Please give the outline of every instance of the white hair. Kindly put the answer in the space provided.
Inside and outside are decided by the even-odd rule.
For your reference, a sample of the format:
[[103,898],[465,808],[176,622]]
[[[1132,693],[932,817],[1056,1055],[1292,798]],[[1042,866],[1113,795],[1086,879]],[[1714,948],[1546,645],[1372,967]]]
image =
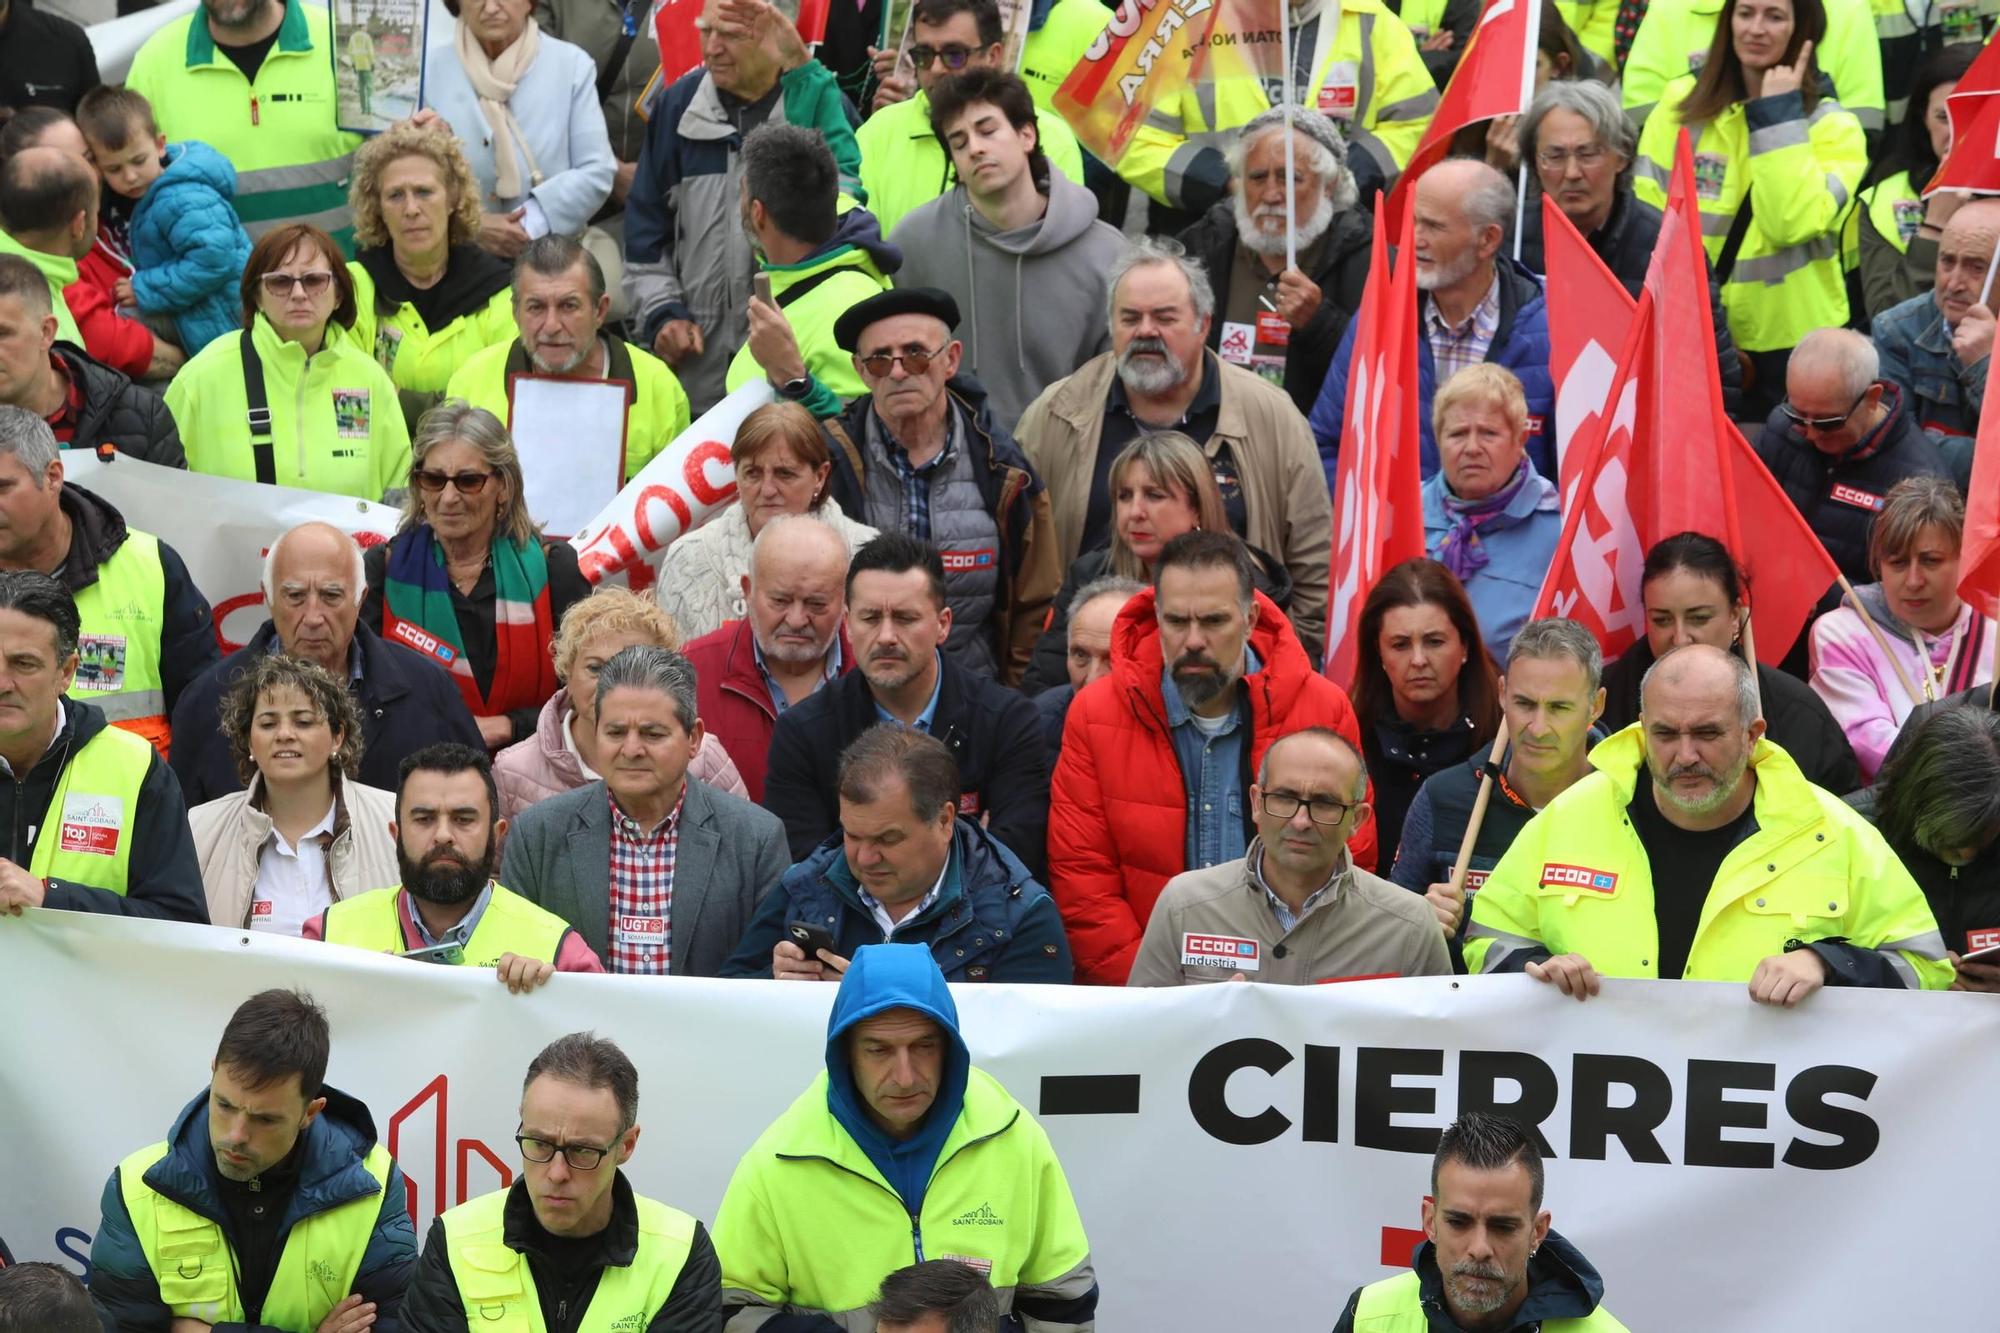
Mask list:
[[358,600],[365,595],[366,581],[363,551],[351,535],[330,524],[316,521],[297,525],[281,534],[272,542],[265,555],[260,582],[267,606],[275,602],[274,571],[282,545],[292,536],[307,529],[323,529],[345,538],[352,554],[352,580],[349,592]]

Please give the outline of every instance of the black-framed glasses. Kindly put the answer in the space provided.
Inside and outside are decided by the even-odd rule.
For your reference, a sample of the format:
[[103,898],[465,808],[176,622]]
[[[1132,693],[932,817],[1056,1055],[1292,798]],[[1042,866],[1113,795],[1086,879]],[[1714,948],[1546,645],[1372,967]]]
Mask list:
[[946,350],[942,347],[934,350],[925,350],[918,348],[906,349],[900,353],[880,352],[860,358],[862,367],[873,377],[880,378],[888,376],[894,364],[900,361],[906,373],[912,376],[920,376],[926,373],[934,360]]
[[268,294],[275,297],[287,297],[296,287],[302,288],[308,296],[317,296],[326,291],[333,278],[331,271],[317,270],[301,274],[290,274],[279,272],[271,272],[261,275],[260,281]]
[[1601,144],[1592,144],[1573,149],[1557,148],[1538,150],[1535,159],[1538,167],[1546,171],[1557,172],[1566,171],[1572,159],[1581,169],[1588,170],[1595,167],[1608,155],[1609,150]]
[[495,474],[490,472],[464,471],[453,474],[428,469],[413,469],[410,475],[413,483],[424,493],[434,495],[441,493],[447,484],[453,485],[461,495],[469,497],[477,495]]
[[1361,802],[1341,802],[1324,798],[1304,799],[1290,793],[1278,792],[1263,792],[1261,802],[1264,812],[1275,819],[1288,820],[1295,817],[1301,806],[1306,807],[1310,821],[1316,825],[1333,826],[1338,824]]
[[570,1168],[580,1171],[592,1171],[598,1168],[610,1152],[612,1148],[580,1144],[555,1144],[543,1139],[516,1133],[515,1140],[525,1160],[539,1164],[551,1162],[559,1150]]
[[957,44],[949,44],[940,48],[923,45],[911,46],[908,55],[915,69],[919,71],[927,70],[934,61],[941,61],[947,71],[956,72],[963,70],[971,58],[978,53],[976,49]]
[[1857,397],[1846,411],[1837,416],[1829,417],[1808,417],[1793,407],[1788,400],[1781,404],[1781,411],[1797,427],[1827,432],[1841,428],[1864,401],[1873,387],[1872,383]]

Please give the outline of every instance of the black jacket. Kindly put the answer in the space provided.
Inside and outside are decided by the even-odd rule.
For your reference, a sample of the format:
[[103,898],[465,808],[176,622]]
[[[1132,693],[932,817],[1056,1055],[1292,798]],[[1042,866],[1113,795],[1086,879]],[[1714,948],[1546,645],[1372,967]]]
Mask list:
[[[1035,707],[1021,694],[961,668],[943,656],[938,702],[930,732],[951,750],[960,767],[960,815],[987,818],[988,831],[1028,866],[1038,881],[1045,881],[1050,772]],[[817,846],[839,828],[837,773],[841,754],[850,743],[881,720],[864,672],[857,667],[778,717],[770,745],[764,805],[785,824],[793,861],[805,861]]]
[[63,359],[71,376],[83,389],[83,405],[68,448],[94,449],[108,442],[120,453],[163,466],[185,469],[187,462],[175,421],[161,396],[134,383],[126,374],[93,358],[72,343],[57,343],[53,351]]
[[[452,740],[484,751],[484,743],[457,687],[442,668],[386,643],[364,625],[357,625],[353,641],[360,647],[361,677],[349,686],[362,716],[363,746],[358,781],[393,793],[398,787],[398,767],[403,757],[429,744]],[[228,743],[218,727],[222,692],[259,657],[272,651],[277,641],[276,629],[268,619],[246,646],[209,669],[184,692],[173,714],[172,765],[193,806],[243,789]]]
[[[1849,741],[1821,698],[1795,677],[1759,663],[1757,675],[1768,738],[1791,756],[1807,780],[1839,796],[1859,786],[1859,770]],[[1654,660],[1648,641],[1642,639],[1604,671],[1601,683],[1606,692],[1606,706],[1598,725],[1613,733],[1638,720],[1642,677]]]
[[1492,736],[1480,739],[1470,718],[1462,716],[1445,730],[1419,730],[1393,715],[1363,726],[1362,734],[1367,771],[1373,786],[1373,805],[1378,834],[1377,865],[1388,869],[1395,865],[1405,816],[1427,778],[1486,753]]
[[1794,428],[1781,406],[1772,411],[1757,442],[1756,451],[1843,574],[1856,584],[1876,581],[1868,562],[1868,532],[1890,488],[1907,477],[1929,475],[1951,478],[1953,474],[1948,462],[1908,409],[1901,386],[1881,380],[1886,416],[1850,452],[1837,457],[1824,454]]
[[[633,1190],[621,1170],[613,1183],[613,1210],[609,1224],[586,1244],[572,1246],[559,1243],[536,1221],[523,1179],[509,1188],[504,1212],[503,1241],[507,1248],[526,1256],[548,1333],[573,1333],[581,1324],[606,1268],[631,1266],[637,1256],[638,1222]],[[697,1222],[690,1252],[666,1302],[642,1328],[632,1324],[630,1333],[710,1333],[721,1328],[721,1272],[717,1255],[705,1229]],[[405,1297],[401,1315],[401,1333],[461,1333],[469,1323],[447,1250],[442,1218],[433,1221]]]
[[[1603,226],[1585,238],[1610,271],[1636,300],[1642,288],[1663,219],[1660,209],[1636,198],[1627,184],[1617,190],[1611,214]],[[1709,281],[1711,312],[1725,411],[1734,418],[1740,409],[1742,391],[1742,366],[1720,298],[1720,287],[1711,273]],[[1522,263],[1538,274],[1547,274],[1539,191],[1532,193],[1523,217]]]
[[[161,679],[169,714],[186,688],[221,657],[210,608],[177,552],[162,539],[158,547],[164,578],[163,617],[160,650]],[[74,596],[98,581],[98,570],[127,539],[128,529],[122,514],[105,500],[77,485],[65,485],[60,492],[60,505],[73,526],[68,556],[54,574]]]
[[[152,753],[140,790],[137,809],[129,814],[130,848],[126,894],[122,895],[57,879],[48,881],[45,907],[208,924],[206,899],[179,781],[157,753]],[[59,780],[71,756],[109,725],[98,707],[63,697],[64,726],[56,741],[21,781],[0,781],[0,807],[7,831],[5,857],[19,867],[30,865],[35,841],[31,834],[46,822]]]
[[[1314,271],[1304,275],[1321,288],[1322,302],[1305,328],[1290,333],[1283,386],[1302,415],[1311,412],[1340,341],[1359,307],[1370,264],[1373,228],[1369,214],[1357,207],[1336,211],[1323,238],[1320,256]],[[1224,199],[1178,236],[1180,241],[1205,267],[1215,290],[1217,317],[1211,321],[1207,346],[1217,351],[1223,326],[1219,312],[1228,308],[1238,235],[1234,199]]]
[[[1603,1279],[1586,1258],[1566,1239],[1551,1229],[1528,1263],[1527,1276],[1529,1293],[1508,1328],[1508,1333],[1538,1333],[1549,1320],[1585,1318],[1600,1306],[1603,1296]],[[1419,1278],[1418,1296],[1431,1333],[1463,1333],[1444,1305],[1442,1279],[1433,1242],[1424,1241],[1414,1253],[1412,1264]],[[1359,1288],[1350,1297],[1333,1333],[1353,1333],[1355,1309],[1361,1293]]]
[[31,0],[11,0],[4,23],[0,23],[0,106],[19,108],[34,105],[53,107],[73,115],[82,96],[101,82],[93,47],[83,28],[70,19],[33,9]]

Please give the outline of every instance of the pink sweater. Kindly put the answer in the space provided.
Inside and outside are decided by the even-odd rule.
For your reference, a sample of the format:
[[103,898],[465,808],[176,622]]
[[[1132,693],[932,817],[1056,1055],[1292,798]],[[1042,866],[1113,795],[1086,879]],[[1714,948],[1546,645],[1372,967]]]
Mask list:
[[[1913,631],[1885,617],[1878,584],[1859,589],[1902,672],[1900,676],[1859,614],[1846,604],[1824,615],[1814,624],[1810,637],[1811,685],[1827,705],[1849,739],[1865,782],[1871,782],[1907,717],[1917,705],[1993,679],[1997,626],[1964,604],[1950,629],[1936,636]],[[1911,636],[1914,632],[1923,644],[1923,656]]]

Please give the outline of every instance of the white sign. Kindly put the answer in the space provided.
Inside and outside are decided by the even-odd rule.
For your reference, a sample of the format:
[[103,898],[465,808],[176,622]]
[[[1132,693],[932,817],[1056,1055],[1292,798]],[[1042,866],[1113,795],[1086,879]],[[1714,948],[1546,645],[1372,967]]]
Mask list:
[[631,383],[619,380],[590,380],[556,376],[516,375],[510,378],[510,429],[524,475],[524,488],[534,520],[550,535],[564,537],[580,532],[604,509],[605,497],[617,495],[624,472]]
[[[1608,1308],[1634,1330],[1702,1329],[1715,1333],[1906,1327],[1913,1276],[1981,1271],[2000,1171],[1980,1135],[2000,1097],[2000,1063],[1972,1057],[2000,1040],[2000,1006],[1973,994],[1821,991],[1795,1012],[1753,1006],[1742,985],[1614,981],[1583,1006],[1523,977],[1392,979],[1298,988],[1253,984],[1137,991],[968,985],[954,989],[972,1056],[1042,1120],[1063,1162],[1091,1241],[1105,1331],[1237,1328],[1324,1333],[1352,1289],[1406,1263],[1437,1131],[1465,1105],[1516,1104],[1548,1140],[1547,1199],[1556,1224],[1605,1274]],[[534,995],[510,996],[488,970],[444,968],[266,934],[44,911],[0,919],[0,1012],[25,1017],[0,1027],[0,1232],[18,1257],[85,1267],[104,1180],[121,1155],[160,1138],[181,1106],[205,1088],[216,1039],[236,1003],[266,986],[301,986],[327,1006],[335,1033],[329,1081],[365,1100],[407,1175],[420,1238],[437,1210],[510,1180],[521,1072],[547,1040],[586,1027],[619,1042],[639,1066],[644,1134],[630,1169],[635,1187],[711,1220],[738,1157],[821,1067],[831,985],[561,975]]]

